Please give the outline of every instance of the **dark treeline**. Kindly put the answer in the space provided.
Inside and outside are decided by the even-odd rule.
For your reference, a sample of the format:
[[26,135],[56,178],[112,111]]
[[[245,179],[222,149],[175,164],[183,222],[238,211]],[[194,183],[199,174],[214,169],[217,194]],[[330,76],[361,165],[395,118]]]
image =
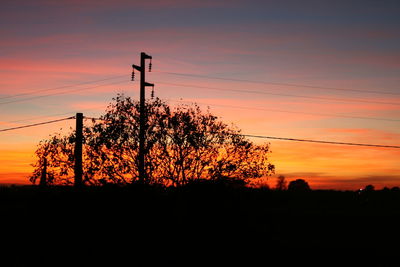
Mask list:
[[2,221],[2,241],[8,245],[1,259],[13,262],[14,266],[134,266],[139,263],[143,266],[161,265],[166,266],[223,265],[237,263],[247,266],[259,266],[260,262],[267,266],[283,266],[303,263],[320,265],[361,266],[390,266],[397,261],[396,251],[399,238],[400,192],[396,190],[373,190],[366,192],[310,190],[306,191],[261,189],[235,186],[213,181],[192,182],[182,187],[165,187],[141,185],[86,187],[80,190],[69,187],[54,187],[42,189],[34,186],[1,188],[0,194]]

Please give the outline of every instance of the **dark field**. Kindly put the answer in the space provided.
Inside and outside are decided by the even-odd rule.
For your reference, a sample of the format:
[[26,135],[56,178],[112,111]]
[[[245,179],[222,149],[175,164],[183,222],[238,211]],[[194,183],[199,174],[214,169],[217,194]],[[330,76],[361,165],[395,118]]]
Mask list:
[[165,189],[139,186],[87,188],[80,190],[59,187],[43,189],[32,187],[4,187],[0,189],[1,237],[3,246],[0,266],[189,266],[230,266],[305,266],[309,265],[328,266],[400,266],[399,245],[400,191],[377,191],[361,194],[355,192],[315,191],[301,193],[272,191],[263,189],[235,188],[212,184],[199,184],[180,188]]

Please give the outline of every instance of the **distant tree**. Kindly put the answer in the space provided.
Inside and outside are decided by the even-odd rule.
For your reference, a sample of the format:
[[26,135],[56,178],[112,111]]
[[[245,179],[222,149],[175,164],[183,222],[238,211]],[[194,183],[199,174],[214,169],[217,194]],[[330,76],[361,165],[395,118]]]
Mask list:
[[281,175],[278,177],[277,178],[277,182],[275,188],[276,190],[280,190],[280,191],[288,189],[287,188],[287,182],[285,178],[285,176]]
[[386,185],[384,188],[383,187],[381,191],[386,193],[391,191],[390,190]]
[[366,187],[365,185],[364,192],[370,192],[375,191],[375,187],[372,185],[367,185]]
[[[202,179],[218,180],[225,179],[248,180],[270,175],[274,170],[274,166],[268,162],[269,145],[256,145],[244,137],[236,128],[228,126],[208,111],[204,112],[196,105],[183,105],[173,108],[159,99],[146,102],[145,111],[147,115],[145,148],[146,154],[146,175],[145,180],[148,184],[183,185],[191,181]],[[85,184],[99,185],[108,183],[127,184],[138,180],[139,113],[139,102],[119,94],[108,107],[105,114],[84,128],[83,164],[84,172],[83,180]],[[34,184],[40,176],[45,156],[48,161],[47,168],[49,184],[72,184],[73,180],[74,160],[73,152],[75,136],[74,132],[66,136],[55,135],[48,139],[41,142],[36,151],[37,161],[34,165],[35,169],[30,179]]]
[[310,191],[311,189],[309,185],[305,180],[301,179],[297,179],[295,180],[290,182],[288,188],[289,191],[298,192],[303,192]]
[[400,187],[396,186],[394,187],[392,187],[391,190],[393,192],[399,192],[400,191]]
[[[41,179],[42,184],[52,185],[56,184],[63,185],[69,185],[73,183],[69,177],[71,172],[73,171],[73,141],[71,140],[74,136],[74,133],[69,136],[62,136],[59,134],[55,134],[48,139],[40,141],[37,149],[35,153],[37,160],[33,166],[35,167],[30,179],[31,183],[36,183],[36,180]],[[42,173],[45,168],[46,174]],[[42,180],[46,178],[46,181]]]

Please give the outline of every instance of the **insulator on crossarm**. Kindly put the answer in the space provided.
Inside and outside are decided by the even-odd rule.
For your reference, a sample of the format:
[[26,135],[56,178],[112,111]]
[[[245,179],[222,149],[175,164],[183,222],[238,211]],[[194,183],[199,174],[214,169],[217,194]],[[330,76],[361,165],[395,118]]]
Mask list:
[[154,85],[152,88],[151,95],[152,100],[154,97]]
[[149,72],[153,71],[152,70],[152,59],[150,59],[149,68]]
[[134,81],[135,77],[135,73],[133,69],[132,72],[131,81]]

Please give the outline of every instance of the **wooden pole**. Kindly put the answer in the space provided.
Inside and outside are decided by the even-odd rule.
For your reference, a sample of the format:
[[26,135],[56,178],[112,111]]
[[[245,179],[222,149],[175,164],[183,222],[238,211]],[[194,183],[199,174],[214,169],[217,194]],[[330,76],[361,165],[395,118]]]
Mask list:
[[44,159],[42,172],[41,175],[39,186],[42,187],[46,187],[47,185],[47,158],[45,157]]
[[74,156],[75,160],[74,169],[75,176],[74,185],[76,187],[80,187],[83,185],[82,178],[83,171],[82,170],[82,153],[83,133],[83,113],[77,113],[76,116],[76,134],[75,145]]
[[145,106],[145,86],[154,86],[154,84],[148,83],[145,80],[145,60],[153,58],[142,51],[140,59],[140,66],[133,65],[133,68],[139,70],[140,72],[140,106],[139,137],[139,149],[138,158],[139,164],[138,168],[139,176],[139,183],[146,183],[145,158],[145,141],[146,139],[145,132],[147,117]]
[[142,183],[145,181],[145,148],[144,150],[145,142],[145,127],[146,123],[145,108],[145,58],[146,54],[142,52],[141,54],[140,61],[140,70],[141,68],[140,75],[140,115],[139,138],[139,153],[138,157],[139,163],[138,169],[139,173],[139,182]]

